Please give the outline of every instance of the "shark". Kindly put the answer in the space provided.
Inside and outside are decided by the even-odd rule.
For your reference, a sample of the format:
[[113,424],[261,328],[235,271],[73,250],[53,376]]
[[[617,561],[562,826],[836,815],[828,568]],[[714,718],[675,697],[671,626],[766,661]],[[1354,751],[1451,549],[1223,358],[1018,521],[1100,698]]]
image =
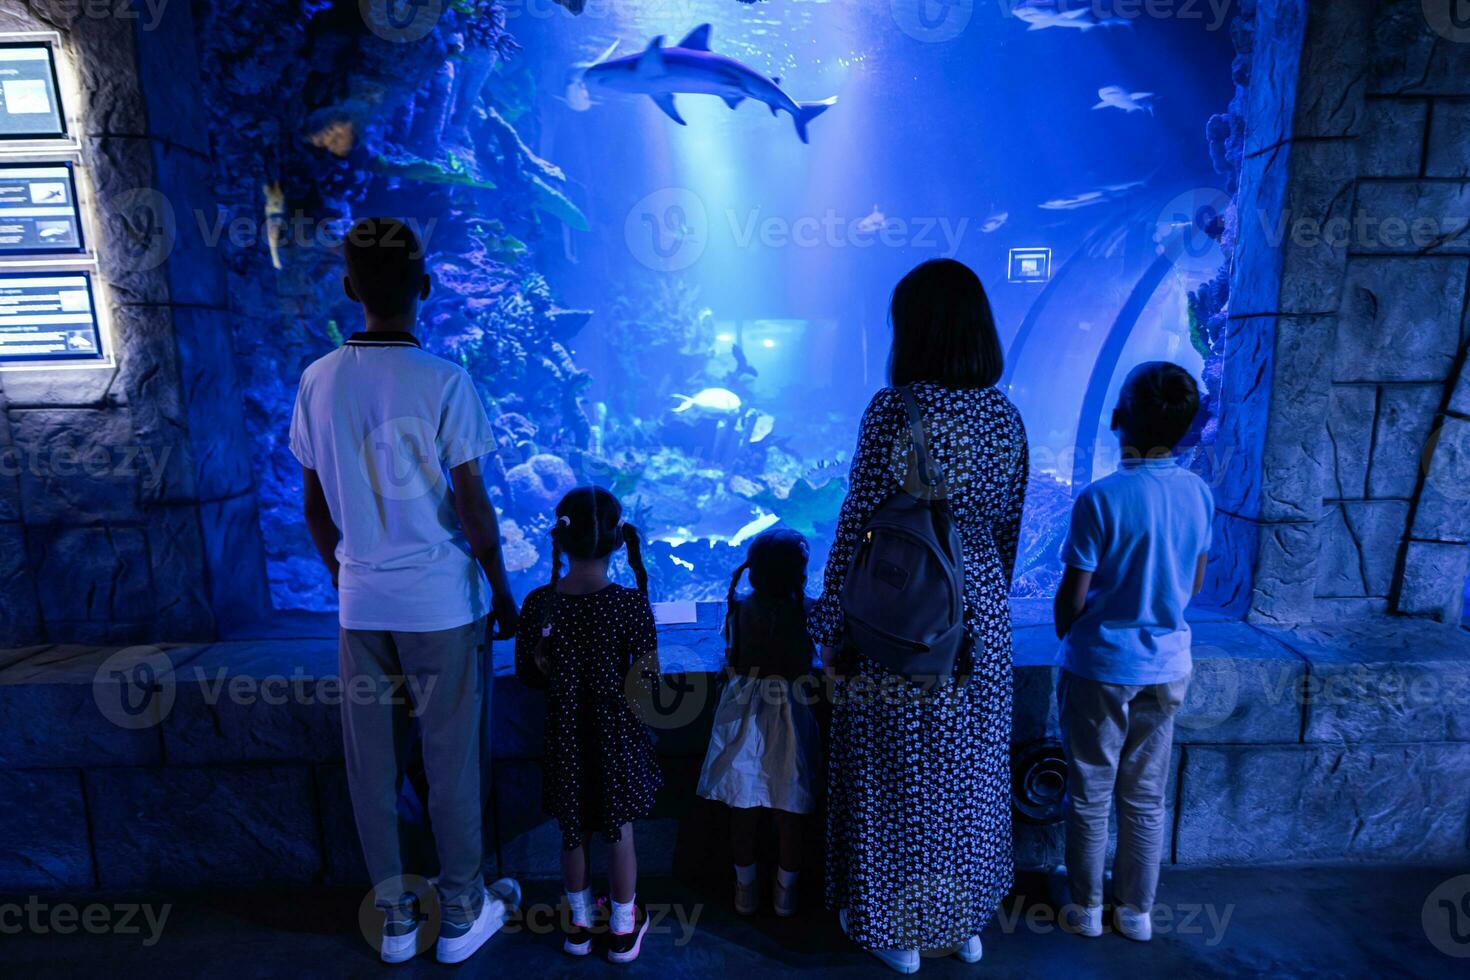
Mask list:
[[1010,8],[1010,13],[1027,24],[1029,32],[1053,28],[1070,28],[1086,32],[1095,28],[1128,25],[1128,21],[1115,17],[1102,17],[1087,6],[1068,8],[1057,0],[1023,0]]
[[1143,111],[1153,112],[1152,101],[1155,93],[1147,92],[1130,92],[1120,86],[1106,86],[1098,90],[1099,101],[1093,108],[1094,110],[1110,108],[1116,108],[1128,113]]
[[732,110],[747,98],[766,104],[774,116],[783,110],[792,116],[798,137],[807,144],[809,122],[836,103],[836,96],[819,102],[797,102],[780,87],[780,78],[769,78],[732,58],[710,51],[710,24],[697,26],[674,47],[665,47],[663,35],[654,38],[640,54],[600,61],[588,67],[581,76],[586,89],[648,95],[660,109],[676,123],[687,126],[674,103],[675,94],[703,94],[720,96]]

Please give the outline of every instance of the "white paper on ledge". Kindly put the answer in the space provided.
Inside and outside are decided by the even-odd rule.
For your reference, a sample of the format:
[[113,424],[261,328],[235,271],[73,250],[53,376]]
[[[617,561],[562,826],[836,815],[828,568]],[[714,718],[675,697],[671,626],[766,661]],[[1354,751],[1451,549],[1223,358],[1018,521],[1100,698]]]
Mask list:
[[656,624],[661,625],[694,624],[698,619],[696,601],[671,601],[653,603],[652,607]]

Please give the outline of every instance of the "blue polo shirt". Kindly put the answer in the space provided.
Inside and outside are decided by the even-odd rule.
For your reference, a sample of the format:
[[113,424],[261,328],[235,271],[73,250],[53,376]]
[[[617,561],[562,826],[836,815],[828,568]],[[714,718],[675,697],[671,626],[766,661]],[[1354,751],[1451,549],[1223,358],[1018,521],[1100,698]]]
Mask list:
[[1172,460],[1127,460],[1117,472],[1085,487],[1074,504],[1068,535],[1060,551],[1063,564],[1093,573],[1085,607],[1061,644],[1057,662],[1068,671],[1093,680],[1124,685],[1151,685],[1180,679],[1191,672],[1191,632],[1183,613],[1192,596],[1198,558],[1209,551],[1214,508],[1211,491],[1204,481]]

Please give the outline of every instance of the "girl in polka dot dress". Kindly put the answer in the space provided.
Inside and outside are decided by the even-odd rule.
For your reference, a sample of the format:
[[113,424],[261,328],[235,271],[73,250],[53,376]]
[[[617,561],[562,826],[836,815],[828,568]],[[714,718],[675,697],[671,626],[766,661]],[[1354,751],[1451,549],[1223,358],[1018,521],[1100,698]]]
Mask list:
[[[590,952],[593,904],[587,848],[592,833],[600,833],[610,845],[611,902],[609,960],[626,963],[636,958],[649,922],[636,900],[636,860],[632,821],[649,816],[661,778],[651,739],[628,695],[630,677],[647,686],[657,680],[657,640],[637,530],[622,520],[622,506],[611,493],[595,486],[571,490],[556,508],[552,581],[526,597],[516,643],[517,676],[547,690],[543,808],[557,819],[563,837],[562,872],[570,914],[564,944],[566,953],[581,956]],[[628,589],[611,581],[608,572],[611,556],[625,544],[639,589]],[[563,555],[570,561],[565,576],[561,570]]]

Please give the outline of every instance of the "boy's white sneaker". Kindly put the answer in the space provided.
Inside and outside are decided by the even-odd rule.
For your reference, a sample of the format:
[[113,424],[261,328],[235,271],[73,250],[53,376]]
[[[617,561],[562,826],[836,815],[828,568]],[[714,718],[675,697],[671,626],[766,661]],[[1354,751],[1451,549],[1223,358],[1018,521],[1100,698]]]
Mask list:
[[976,935],[969,938],[960,948],[956,950],[954,955],[965,963],[972,964],[980,962],[983,955],[983,948],[980,936]]
[[384,925],[380,948],[381,959],[386,963],[396,964],[406,962],[418,953],[419,928],[421,915],[417,898],[406,893],[398,904],[385,912]]
[[504,924],[508,909],[519,905],[521,892],[518,884],[511,878],[497,880],[488,890],[482,885],[482,900],[480,912],[474,922],[465,927],[442,923],[435,955],[439,962],[449,964],[462,962],[474,954]]
[[1063,907],[1063,925],[1066,930],[1085,937],[1097,937],[1103,934],[1103,910],[1101,906],[1085,906],[1071,904]]
[[[863,949],[893,970],[901,974],[912,974],[918,971],[920,964],[920,953],[916,950],[876,949],[863,946]],[[843,908],[839,913],[839,922],[843,932],[848,935],[847,911]]]
[[1151,913],[1138,911],[1130,906],[1120,904],[1116,910],[1116,926],[1119,932],[1128,939],[1140,942],[1149,942],[1152,937],[1152,926]]

